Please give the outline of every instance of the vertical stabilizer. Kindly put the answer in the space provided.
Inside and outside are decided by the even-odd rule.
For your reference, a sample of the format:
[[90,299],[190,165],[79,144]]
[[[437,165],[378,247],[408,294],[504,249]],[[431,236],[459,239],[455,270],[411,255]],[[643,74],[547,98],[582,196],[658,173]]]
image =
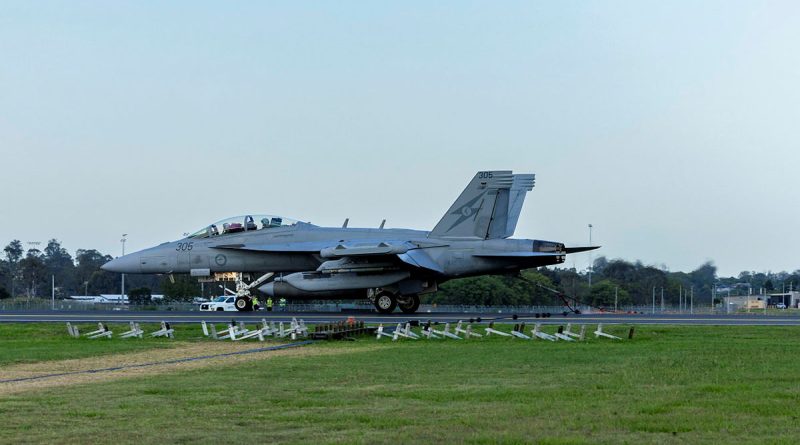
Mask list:
[[[496,212],[497,203],[506,208],[500,213],[507,214],[509,199],[509,193],[513,184],[513,176],[511,171],[482,171],[477,173],[469,184],[431,232],[428,236],[433,237],[474,238],[483,239],[490,238],[490,225]],[[506,220],[503,226],[507,226]],[[496,232],[497,228],[491,231]]]
[[535,174],[518,174],[514,176],[512,187],[509,194],[509,201],[508,214],[506,220],[506,229],[504,235],[500,238],[507,238],[514,234],[516,227],[527,192],[532,190],[535,184]]

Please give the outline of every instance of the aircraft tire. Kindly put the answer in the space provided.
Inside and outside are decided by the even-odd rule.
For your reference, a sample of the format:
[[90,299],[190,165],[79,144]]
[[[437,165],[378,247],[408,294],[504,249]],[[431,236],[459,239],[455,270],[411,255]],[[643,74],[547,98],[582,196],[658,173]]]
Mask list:
[[378,312],[384,314],[388,314],[392,313],[395,309],[397,305],[397,300],[394,294],[387,292],[381,292],[376,296],[374,304]]
[[252,311],[252,302],[250,298],[244,297],[237,297],[235,301],[235,306],[238,311]]
[[413,294],[411,295],[407,295],[403,297],[407,300],[405,304],[398,300],[398,306],[404,314],[413,314],[418,310],[420,303],[419,295]]

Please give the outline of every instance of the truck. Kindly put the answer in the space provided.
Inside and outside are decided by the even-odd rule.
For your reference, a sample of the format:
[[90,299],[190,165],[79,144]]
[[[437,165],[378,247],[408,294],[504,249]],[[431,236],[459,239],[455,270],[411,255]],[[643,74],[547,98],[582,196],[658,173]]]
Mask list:
[[200,308],[201,311],[237,311],[235,304],[236,296],[220,296],[213,299],[209,302],[201,303]]

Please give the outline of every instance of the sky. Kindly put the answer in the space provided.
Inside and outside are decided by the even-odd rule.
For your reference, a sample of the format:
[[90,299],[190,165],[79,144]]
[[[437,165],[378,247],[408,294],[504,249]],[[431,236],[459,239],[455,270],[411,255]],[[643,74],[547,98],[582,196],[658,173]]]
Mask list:
[[[125,232],[127,253],[178,238],[224,217],[266,212],[335,227],[350,217],[350,227],[374,227],[387,218],[387,226],[431,230],[477,170],[497,169],[536,174],[536,187],[528,196],[514,237],[563,241],[570,245],[587,245],[591,223],[593,243],[604,246],[593,255],[635,260],[676,271],[690,271],[711,260],[720,272],[800,270],[798,251],[800,136],[800,3],[791,1],[395,2],[5,1],[0,15],[0,244],[58,239],[70,252],[89,247],[117,256]],[[568,258],[568,266],[586,269],[590,253]]]

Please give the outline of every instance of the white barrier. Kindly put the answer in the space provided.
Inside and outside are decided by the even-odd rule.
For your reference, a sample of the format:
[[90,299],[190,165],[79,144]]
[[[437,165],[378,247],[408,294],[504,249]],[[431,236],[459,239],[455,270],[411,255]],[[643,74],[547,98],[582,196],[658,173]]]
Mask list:
[[89,333],[85,334],[86,337],[91,339],[104,338],[112,338],[112,333],[104,323],[100,322],[98,324],[98,329]]
[[525,327],[525,323],[521,323],[520,325],[515,324],[514,328],[511,333],[514,337],[529,340],[533,338],[525,334],[524,333]]
[[80,334],[77,326],[72,325],[70,322],[66,322],[67,330],[70,336],[71,336],[75,338],[79,338]]
[[169,323],[162,321],[161,324],[161,329],[150,334],[150,337],[161,337],[174,338],[174,330],[170,327]]
[[544,340],[552,341],[556,341],[557,337],[554,336],[543,332],[541,330],[541,323],[537,323],[532,331],[533,336]]
[[473,332],[471,326],[472,325],[467,325],[466,329],[462,328],[462,322],[463,321],[459,320],[454,330],[457,333],[464,334],[465,338],[476,337],[480,338],[482,335],[478,333]]
[[120,335],[120,338],[129,338],[134,337],[143,338],[144,331],[140,327],[138,323],[131,321],[130,324],[130,330],[125,332]]
[[490,322],[488,327],[484,329],[485,332],[487,337],[493,334],[508,337],[512,337],[512,335],[511,334],[494,329],[494,322]]
[[596,337],[596,338],[603,337],[614,339],[621,340],[621,338],[607,333],[603,332],[603,327],[602,323],[598,324],[598,328],[597,329],[594,333]]

